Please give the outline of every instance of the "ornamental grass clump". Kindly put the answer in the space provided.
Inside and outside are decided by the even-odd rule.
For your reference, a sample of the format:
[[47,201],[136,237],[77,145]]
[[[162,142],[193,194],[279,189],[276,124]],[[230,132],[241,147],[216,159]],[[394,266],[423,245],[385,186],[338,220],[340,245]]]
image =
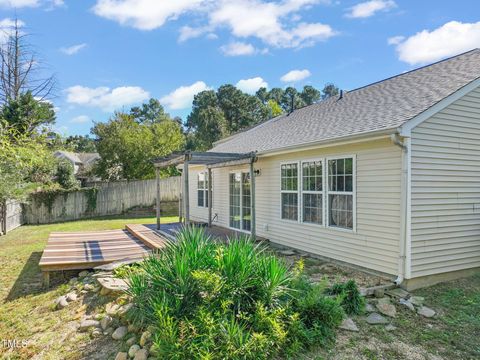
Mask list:
[[142,326],[153,325],[156,330],[153,337],[155,354],[158,358],[179,359],[268,359],[280,356],[287,356],[310,346],[327,344],[334,337],[334,330],[342,320],[344,313],[338,302],[323,295],[323,290],[300,279],[301,271],[289,269],[285,263],[267,251],[265,247],[254,243],[247,237],[230,239],[225,243],[214,242],[201,228],[184,228],[178,235],[175,242],[168,243],[166,247],[141,263],[139,268],[129,274],[130,287],[129,291],[135,305],[131,314],[133,321]]

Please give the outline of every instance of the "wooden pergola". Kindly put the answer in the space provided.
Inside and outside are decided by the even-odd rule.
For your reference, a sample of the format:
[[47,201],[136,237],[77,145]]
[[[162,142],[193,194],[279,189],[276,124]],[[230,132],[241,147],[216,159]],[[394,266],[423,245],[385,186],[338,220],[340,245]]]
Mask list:
[[249,164],[251,195],[251,235],[254,239],[256,235],[255,197],[255,177],[254,164],[257,160],[256,152],[246,153],[233,153],[203,152],[187,151],[173,153],[166,157],[160,158],[153,160],[156,171],[157,186],[156,205],[157,229],[160,230],[160,169],[183,164],[183,172],[182,176],[183,180],[182,192],[184,221],[186,226],[190,224],[189,188],[189,165],[203,165],[207,167],[208,185],[208,226],[212,227],[212,169],[216,168],[233,166],[245,164]]

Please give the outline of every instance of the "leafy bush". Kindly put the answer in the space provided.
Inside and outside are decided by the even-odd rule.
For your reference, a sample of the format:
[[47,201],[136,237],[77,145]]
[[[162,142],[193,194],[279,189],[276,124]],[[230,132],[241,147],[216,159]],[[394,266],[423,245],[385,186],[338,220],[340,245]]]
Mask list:
[[330,295],[338,295],[341,301],[341,305],[347,314],[359,314],[363,313],[365,305],[365,299],[361,295],[357,285],[354,280],[350,280],[346,282],[334,284],[331,288],[327,289],[326,293]]
[[201,228],[186,228],[180,232],[175,242],[168,243],[163,250],[142,262],[137,270],[129,273],[130,293],[135,305],[131,314],[133,321],[142,326],[153,325],[156,329],[154,336],[154,347],[159,358],[181,359],[267,359],[283,355],[288,356],[315,344],[328,344],[334,337],[335,329],[343,318],[343,310],[335,299],[328,299],[323,293],[323,287],[313,286],[305,282],[299,265],[292,271],[280,260],[246,237],[231,239],[225,244],[212,241]]
[[78,186],[78,182],[75,177],[74,172],[74,166],[67,160],[62,159],[58,162],[56,175],[57,181],[63,189],[70,189],[74,188]]

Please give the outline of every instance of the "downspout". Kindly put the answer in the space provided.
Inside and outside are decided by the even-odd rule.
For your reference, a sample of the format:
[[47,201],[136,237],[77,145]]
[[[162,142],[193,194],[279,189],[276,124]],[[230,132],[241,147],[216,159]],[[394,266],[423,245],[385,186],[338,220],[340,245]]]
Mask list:
[[408,146],[404,142],[400,140],[400,135],[397,133],[391,135],[391,140],[393,144],[398,146],[402,149],[401,164],[401,213],[399,245],[399,254],[398,275],[395,280],[395,284],[400,285],[404,281],[406,270],[407,237],[407,211],[408,193],[407,189],[408,183]]

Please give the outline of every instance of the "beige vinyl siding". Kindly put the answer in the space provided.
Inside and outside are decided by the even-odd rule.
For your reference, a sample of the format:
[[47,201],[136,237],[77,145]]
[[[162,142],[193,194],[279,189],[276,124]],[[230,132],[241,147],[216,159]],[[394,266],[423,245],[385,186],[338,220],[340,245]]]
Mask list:
[[411,207],[412,226],[411,265],[412,277],[416,277],[471,268],[480,266],[480,89],[477,88],[416,127],[412,131],[411,177],[412,197]]
[[[256,200],[257,234],[277,243],[396,276],[398,269],[400,225],[401,150],[392,144],[388,138],[366,143],[333,147],[260,158],[254,167],[260,170],[260,176],[256,176]],[[356,232],[330,228],[314,224],[309,224],[280,219],[280,165],[285,162],[318,159],[345,155],[356,155]],[[248,171],[248,166],[243,167],[215,169],[213,173],[214,198],[213,205],[213,212],[218,214],[217,225],[229,227],[229,198],[228,179],[229,173],[235,170]],[[200,215],[201,211],[195,211],[195,215]],[[196,198],[195,203],[191,202],[192,206],[196,206]]]

